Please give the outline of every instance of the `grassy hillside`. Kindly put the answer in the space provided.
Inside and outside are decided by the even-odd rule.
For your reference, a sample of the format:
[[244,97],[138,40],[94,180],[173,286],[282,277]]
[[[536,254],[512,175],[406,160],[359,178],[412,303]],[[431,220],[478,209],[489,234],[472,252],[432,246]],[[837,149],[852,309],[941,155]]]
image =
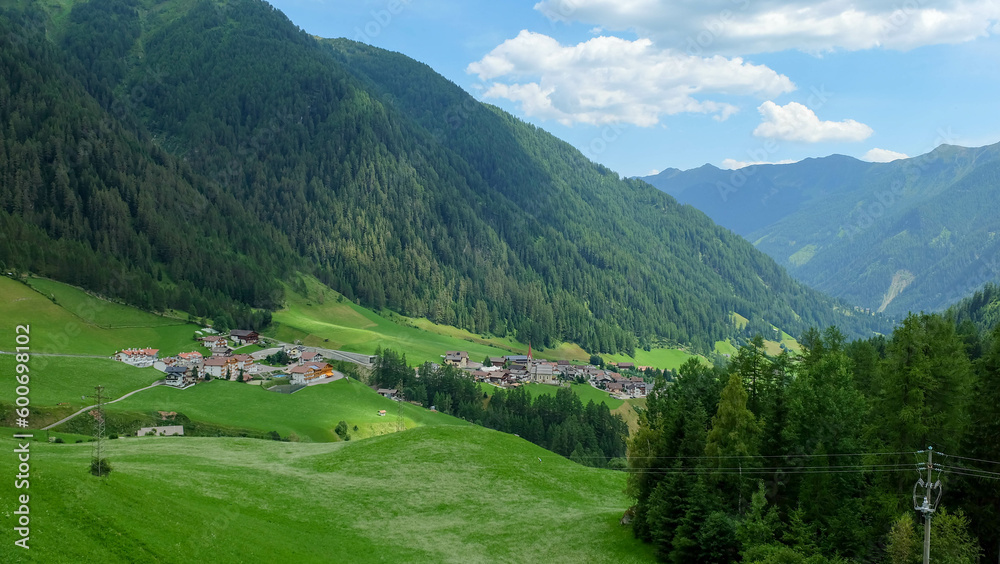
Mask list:
[[[76,409],[92,405],[95,385],[103,385],[105,399],[113,400],[128,392],[145,387],[163,378],[163,374],[151,368],[138,368],[108,359],[86,358],[48,357],[35,356],[30,362],[31,374],[31,401],[33,406],[55,406],[63,404]],[[13,403],[15,394],[10,375],[14,374],[15,358],[11,355],[0,355],[0,371],[4,376],[0,381],[5,384],[0,390],[0,402]],[[89,396],[85,401],[81,396]]]
[[[408,362],[413,366],[427,361],[440,362],[445,350],[467,350],[472,360],[479,362],[485,357],[528,353],[528,345],[512,338],[478,335],[456,327],[434,323],[426,318],[414,319],[387,312],[388,318],[347,300],[312,277],[302,277],[302,285],[298,292],[287,286],[285,308],[272,314],[275,324],[266,334],[287,342],[298,340],[307,345],[371,354],[378,348],[389,348],[406,353]],[[650,351],[637,350],[635,358],[622,355],[604,355],[607,360],[629,362],[661,368],[676,368],[695,355],[676,349],[655,348]],[[553,360],[570,360],[576,363],[586,363],[590,355],[576,344],[562,343],[549,349],[534,348],[537,357]]]
[[[194,420],[226,426],[247,428],[266,432],[274,430],[284,437],[294,432],[304,441],[326,442],[338,440],[332,431],[340,420],[347,420],[352,436],[359,438],[394,432],[396,428],[397,402],[383,398],[357,380],[345,379],[333,383],[309,387],[290,395],[274,393],[252,385],[215,380],[183,390],[161,387],[148,390],[107,407],[110,412],[135,412],[176,411]],[[468,425],[465,421],[404,403],[404,417],[407,428],[423,425]],[[379,417],[378,410],[387,410],[387,416]],[[357,424],[358,432],[352,429]]]
[[[597,403],[605,403],[613,411],[620,407],[625,401],[611,397],[609,393],[598,389],[589,384],[572,384],[572,389],[579,397],[584,406],[590,401]],[[532,396],[542,394],[555,395],[558,388],[557,386],[542,384],[527,384],[525,387]]]
[[[489,346],[453,336],[394,322],[348,300],[321,284],[311,276],[303,280],[306,290],[303,294],[287,288],[285,308],[273,314],[275,325],[265,333],[287,342],[301,341],[305,344],[368,354],[372,354],[379,348],[390,348],[406,354],[408,362],[413,365],[425,362],[441,362],[441,357],[447,350],[467,350],[473,360],[481,360],[486,356],[500,356],[511,354],[510,349]],[[396,315],[401,322],[406,323],[406,319]],[[432,324],[426,324],[422,327],[429,329]]]
[[[471,426],[461,427],[427,427],[369,440],[330,444],[309,444],[221,438],[159,438],[125,439],[106,442],[114,471],[104,482],[86,473],[91,445],[33,443],[31,495],[32,534],[30,552],[15,550],[11,541],[0,544],[0,561],[7,562],[343,562],[653,562],[652,553],[617,522],[630,502],[622,495],[625,473],[581,467],[513,436]],[[14,467],[12,429],[1,430],[2,467]],[[5,513],[15,493],[12,479],[0,485]]]
[[[124,307],[89,295],[66,285],[50,281],[31,280],[47,293],[57,295],[58,305],[37,291],[7,277],[0,277],[0,332],[13,338],[15,326],[28,323],[31,327],[31,351],[65,354],[84,354],[108,356],[123,348],[152,346],[161,350],[161,356],[192,349],[192,335],[198,326],[145,313],[136,309]],[[12,350],[13,340],[0,344],[0,350]],[[111,325],[99,326],[95,321]]]

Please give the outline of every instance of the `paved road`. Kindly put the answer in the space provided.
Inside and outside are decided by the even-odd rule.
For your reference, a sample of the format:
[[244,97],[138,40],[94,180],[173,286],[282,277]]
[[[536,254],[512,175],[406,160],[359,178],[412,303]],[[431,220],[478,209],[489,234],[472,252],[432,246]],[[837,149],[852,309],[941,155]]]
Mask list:
[[[91,406],[86,407],[71,415],[61,420],[42,428],[42,430],[48,430],[64,423],[89,410],[96,408],[96,404]],[[105,405],[118,402],[137,393],[163,384],[163,381],[158,381],[153,384],[144,388],[138,389],[128,393],[114,400],[105,403]]]
[[[326,359],[335,360],[341,360],[358,364],[371,368],[369,361],[372,355],[368,355],[317,347],[306,346],[304,350],[312,352],[318,352],[323,355]],[[281,350],[281,346],[256,351],[250,354],[256,359],[262,359]],[[294,346],[294,345],[271,339],[270,340],[280,345]]]
[[345,378],[344,374],[338,371],[334,371],[332,376],[326,378],[318,379],[311,381],[306,384],[308,386],[312,386],[330,383]]

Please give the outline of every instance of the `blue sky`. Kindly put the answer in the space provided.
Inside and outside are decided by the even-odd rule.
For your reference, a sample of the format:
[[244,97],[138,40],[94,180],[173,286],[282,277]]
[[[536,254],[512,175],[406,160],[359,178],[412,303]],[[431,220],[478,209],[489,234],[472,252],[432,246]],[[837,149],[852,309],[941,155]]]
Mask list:
[[307,32],[324,37],[346,37],[405,54],[425,63],[484,102],[495,104],[571,143],[589,157],[625,175],[642,175],[669,167],[688,169],[708,163],[729,169],[753,162],[786,162],[838,153],[876,161],[922,154],[943,143],[976,147],[1000,141],[1000,3],[993,0],[545,0],[490,2],[475,0],[274,0],[273,4]]

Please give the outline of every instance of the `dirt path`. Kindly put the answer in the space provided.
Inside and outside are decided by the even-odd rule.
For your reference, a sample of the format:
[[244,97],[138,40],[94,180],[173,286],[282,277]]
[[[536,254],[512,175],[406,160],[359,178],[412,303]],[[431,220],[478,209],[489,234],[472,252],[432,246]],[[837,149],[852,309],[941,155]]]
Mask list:
[[[96,404],[85,408],[84,408],[63,419],[42,428],[42,430],[49,430],[68,421],[89,410],[96,408]],[[105,403],[105,405],[118,402],[131,396],[137,393],[163,384],[163,381],[158,381],[151,385],[128,393],[114,400]]]

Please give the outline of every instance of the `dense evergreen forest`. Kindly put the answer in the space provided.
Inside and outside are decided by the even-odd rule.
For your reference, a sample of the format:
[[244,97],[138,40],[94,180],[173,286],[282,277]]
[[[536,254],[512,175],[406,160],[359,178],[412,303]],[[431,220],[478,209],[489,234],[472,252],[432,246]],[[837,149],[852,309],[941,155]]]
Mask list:
[[629,441],[629,492],[636,500],[633,525],[636,536],[655,544],[661,560],[672,562],[863,562],[918,563],[922,555],[922,519],[913,509],[913,490],[928,447],[932,447],[944,494],[932,522],[931,561],[953,563],[994,562],[1000,553],[1000,370],[1000,329],[982,330],[951,315],[910,315],[891,336],[848,342],[837,329],[806,332],[801,356],[766,356],[758,340],[740,349],[726,369],[713,370],[694,362],[686,363],[673,385],[661,381],[647,401],[641,429]]
[[960,324],[971,323],[980,330],[989,331],[1000,325],[1000,286],[989,282],[983,288],[949,308],[949,312]]
[[[641,181],[623,179],[554,137],[474,99],[424,65],[403,56],[344,40],[316,40],[261,0],[208,1],[91,0],[41,8],[33,3],[1,10],[0,167],[0,261],[9,269],[51,276],[155,311],[171,307],[233,325],[263,326],[283,299],[281,282],[307,271],[356,302],[487,334],[510,336],[542,347],[570,340],[593,352],[634,352],[635,348],[680,343],[708,353],[716,341],[779,328],[795,336],[810,326],[838,325],[852,337],[887,331],[886,320],[861,314],[798,283],[749,243]],[[735,326],[733,312],[749,320],[745,328]]]
[[590,401],[585,405],[572,389],[560,387],[554,395],[540,394],[533,398],[523,387],[510,390],[497,389],[488,400],[479,385],[458,368],[448,365],[435,368],[428,363],[420,367],[418,373],[407,366],[405,357],[392,350],[380,351],[371,375],[371,382],[379,387],[398,390],[406,401],[415,401],[428,408],[434,406],[437,410],[486,427],[517,435],[533,443],[587,466],[623,468],[628,428],[620,416],[611,414],[607,404]]

